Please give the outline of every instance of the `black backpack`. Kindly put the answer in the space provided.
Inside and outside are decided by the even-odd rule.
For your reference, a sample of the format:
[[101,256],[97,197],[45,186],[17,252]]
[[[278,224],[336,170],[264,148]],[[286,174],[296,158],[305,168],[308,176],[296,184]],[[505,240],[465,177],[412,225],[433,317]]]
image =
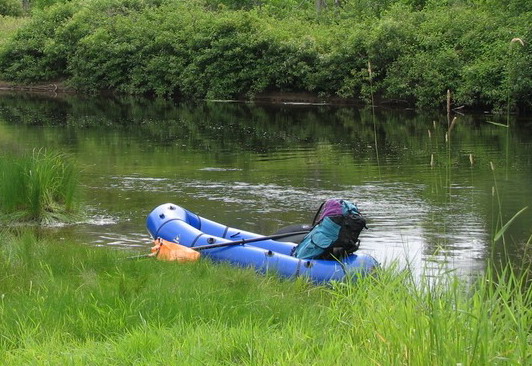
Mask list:
[[326,201],[321,205],[316,214],[313,221],[313,228],[295,249],[293,255],[299,258],[306,259],[338,259],[346,256],[358,250],[360,244],[359,235],[364,228],[367,228],[365,219],[359,211],[356,205],[349,201],[336,199],[332,199]]

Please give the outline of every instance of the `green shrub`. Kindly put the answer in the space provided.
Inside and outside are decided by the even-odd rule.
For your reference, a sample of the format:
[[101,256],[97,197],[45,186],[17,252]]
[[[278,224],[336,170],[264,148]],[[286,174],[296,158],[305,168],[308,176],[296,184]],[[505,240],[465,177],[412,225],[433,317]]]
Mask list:
[[157,2],[129,0],[98,0],[89,2],[74,2],[58,3],[40,11],[36,11],[32,20],[15,35],[11,41],[6,43],[4,50],[0,54],[0,78],[7,80],[30,82],[46,81],[65,78],[69,77],[68,68],[69,61],[75,54],[79,41],[101,27],[113,22],[115,18],[124,17],[150,6]]
[[[486,106],[499,107],[507,102],[506,98],[508,82],[507,78],[508,48],[512,34],[522,35],[525,28],[514,20],[509,21],[497,14],[473,8],[461,8],[459,12],[450,13],[442,12],[440,8],[424,10],[421,16],[413,19],[411,32],[413,36],[402,44],[409,45],[394,53],[397,59],[385,60],[384,64],[388,67],[386,78],[381,85],[381,93],[390,98],[404,98],[424,107],[444,104],[447,89],[453,91],[455,103],[471,106]],[[521,80],[531,80],[530,76],[521,73]],[[403,18],[396,13],[389,13],[394,19]],[[522,93],[526,95],[527,91],[521,90],[516,96]],[[524,64],[523,54],[520,62]],[[522,104],[529,103],[521,99]]]
[[[484,3],[456,0],[442,2],[403,0],[381,2],[375,9],[364,12],[356,11],[363,2],[348,2],[343,9],[332,6],[318,13],[307,4],[290,16],[288,11],[296,4],[269,2],[262,7],[246,10],[227,10],[236,6],[236,2],[223,2],[221,7],[210,1],[174,2],[163,0],[76,0],[66,3],[58,3],[35,13],[31,21],[5,43],[0,51],[0,78],[20,82],[33,82],[66,79],[78,89],[89,91],[108,89],[130,94],[150,94],[210,99],[247,98],[264,91],[291,91],[369,100],[374,94],[389,100],[401,100],[423,107],[435,108],[444,106],[446,91],[451,89],[455,103],[467,106],[499,108],[510,100],[515,107],[523,109],[532,107],[532,51],[529,45],[531,13],[515,14],[514,8],[498,7],[489,2]],[[516,37],[522,38],[524,46],[509,48],[510,40]],[[371,89],[367,66],[371,66]],[[249,2],[240,4],[247,9]]]
[[31,8],[35,10],[36,9],[43,9],[52,6],[56,4],[63,3],[67,2],[69,0],[30,0]]
[[14,17],[4,16],[0,15],[0,50],[6,41],[7,42],[13,35],[20,28],[27,22],[29,18],[25,17]]
[[[230,98],[253,94],[269,88],[297,90],[305,90],[309,83],[309,75],[314,71],[318,56],[317,46],[311,35],[303,36],[308,28],[297,29],[288,22],[279,24],[282,29],[273,31],[269,25],[271,18],[264,19],[251,12],[195,13],[192,16],[177,5],[150,10],[136,16],[121,17],[112,24],[106,24],[80,41],[76,53],[71,61],[72,82],[78,87],[94,90],[111,88],[130,93],[154,92],[160,95],[180,94],[190,98]],[[297,38],[294,33],[302,36]]]
[[49,11],[37,13],[27,25],[19,29],[11,41],[6,42],[0,56],[0,79],[27,82],[33,82],[45,80],[52,80],[58,78],[65,77],[66,55],[57,52],[55,37],[57,30],[65,20],[74,14],[75,8],[71,3],[51,7]]
[[22,3],[20,0],[0,0],[0,16],[20,16],[23,14],[23,10]]

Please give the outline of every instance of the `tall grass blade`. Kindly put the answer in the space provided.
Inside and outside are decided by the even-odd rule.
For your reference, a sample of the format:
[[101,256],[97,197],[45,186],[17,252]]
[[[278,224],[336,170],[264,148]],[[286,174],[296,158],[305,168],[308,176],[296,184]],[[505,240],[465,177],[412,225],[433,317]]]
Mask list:
[[497,231],[494,237],[494,241],[498,241],[504,234],[505,232],[516,218],[529,207],[527,206],[526,206],[515,214],[501,229]]
[[491,124],[494,125],[501,127],[508,128],[508,125],[495,122],[491,121],[486,121],[486,122]]

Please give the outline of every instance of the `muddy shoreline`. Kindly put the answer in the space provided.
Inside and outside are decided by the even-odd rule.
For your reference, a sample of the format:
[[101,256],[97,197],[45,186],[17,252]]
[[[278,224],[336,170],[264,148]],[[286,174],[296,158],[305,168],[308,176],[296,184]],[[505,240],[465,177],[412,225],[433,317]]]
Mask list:
[[77,92],[74,89],[67,87],[64,83],[60,82],[55,82],[35,84],[17,84],[1,81],[0,82],[0,91],[18,91],[34,93],[43,93],[50,94],[63,93],[67,93],[72,94]]
[[[320,105],[338,105],[363,106],[362,102],[353,98],[327,97],[321,97],[312,93],[300,92],[278,92],[272,91],[256,94],[253,99],[239,98],[228,100],[209,100],[220,102],[253,102],[262,103],[285,104]],[[73,88],[69,87],[62,82],[53,82],[34,84],[18,84],[2,81],[0,81],[0,92],[18,92],[42,94],[56,96],[63,94],[72,94],[85,95]],[[114,95],[114,91],[102,91],[101,94]]]

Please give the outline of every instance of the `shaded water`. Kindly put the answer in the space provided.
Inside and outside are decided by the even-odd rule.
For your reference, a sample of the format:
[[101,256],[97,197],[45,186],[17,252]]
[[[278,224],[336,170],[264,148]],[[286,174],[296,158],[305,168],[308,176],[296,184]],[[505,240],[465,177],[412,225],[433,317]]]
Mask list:
[[160,203],[173,202],[210,219],[250,231],[269,234],[290,223],[309,223],[322,200],[333,196],[354,200],[367,217],[370,229],[362,234],[362,250],[384,263],[397,259],[402,263],[409,262],[417,269],[445,264],[469,274],[480,272],[490,256],[499,257],[506,253],[519,264],[532,255],[524,251],[532,233],[532,206],[517,218],[501,240],[493,244],[493,234],[519,210],[532,204],[532,119],[510,120],[510,129],[486,122],[508,123],[504,118],[490,115],[460,116],[449,134],[446,115],[420,115],[409,111],[377,110],[374,116],[371,111],[349,107],[220,103],[179,104],[135,99],[65,97],[51,98],[0,93],[0,145],[2,150],[23,151],[44,147],[67,152],[74,156],[81,170],[81,179],[86,195],[89,221],[68,227],[53,227],[45,230],[60,238],[72,238],[91,245],[105,245],[145,252],[151,243],[144,226],[146,215]]

